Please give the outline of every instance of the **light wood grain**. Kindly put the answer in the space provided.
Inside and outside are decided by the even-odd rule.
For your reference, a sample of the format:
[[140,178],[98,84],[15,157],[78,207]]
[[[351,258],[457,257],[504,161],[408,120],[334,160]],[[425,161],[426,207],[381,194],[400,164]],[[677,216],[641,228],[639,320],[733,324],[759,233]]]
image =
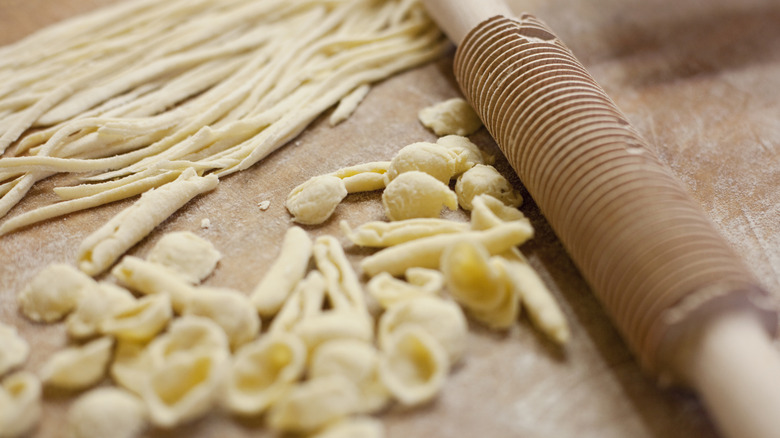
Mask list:
[[[515,10],[528,9],[549,23],[570,46],[692,192],[726,236],[776,297],[780,292],[780,164],[777,155],[780,137],[780,34],[776,25],[780,13],[772,1],[697,1],[537,0],[511,4]],[[503,437],[713,437],[717,435],[698,401],[682,391],[660,389],[645,377],[530,199],[521,207],[537,229],[536,238],[522,248],[560,299],[573,327],[573,342],[561,352],[535,333],[524,317],[508,333],[494,334],[473,325],[467,360],[455,370],[442,396],[434,404],[415,411],[392,410],[383,415],[390,436]],[[165,231],[190,230],[212,241],[226,255],[207,283],[249,292],[266,270],[290,221],[282,203],[289,190],[309,177],[347,165],[389,157],[407,143],[435,138],[416,121],[416,112],[424,106],[459,94],[452,76],[451,55],[386,81],[374,88],[352,118],[334,129],[320,119],[289,145],[248,170],[224,179],[216,191],[193,201],[130,252],[143,256]],[[73,262],[77,245],[88,234],[126,205],[128,201],[54,220],[0,239],[0,319],[17,326],[34,347],[26,368],[36,371],[49,354],[66,343],[62,327],[31,324],[16,312],[14,294],[40,268],[53,261]],[[0,3],[0,38],[7,43],[68,14],[84,11],[109,1],[41,0]],[[237,421],[216,412],[203,420],[174,432],[154,431],[151,436],[234,437],[271,436],[253,422]],[[353,223],[382,218],[377,194],[349,196],[329,223],[308,230],[315,235],[327,233],[338,235],[337,222],[343,218]],[[70,398],[55,394],[47,399],[44,421],[34,437],[59,437]],[[53,199],[48,181],[17,212]],[[473,139],[493,152],[497,149],[484,131]],[[201,219],[210,218],[212,225],[207,231],[199,227]],[[272,201],[266,212],[256,206],[262,200]],[[349,250],[353,262],[362,252]],[[499,167],[509,174],[507,163],[499,161]]]

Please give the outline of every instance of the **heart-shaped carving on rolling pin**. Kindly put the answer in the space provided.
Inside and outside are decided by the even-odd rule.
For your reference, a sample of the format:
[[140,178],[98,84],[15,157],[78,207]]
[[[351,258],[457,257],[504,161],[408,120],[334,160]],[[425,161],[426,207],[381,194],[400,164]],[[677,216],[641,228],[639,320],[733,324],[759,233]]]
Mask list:
[[511,11],[501,1],[423,0],[430,13],[457,46],[454,71],[460,87],[508,159],[643,367],[662,381],[685,385],[696,390],[724,435],[733,438],[777,438],[780,425],[780,355],[770,341],[777,328],[778,313],[769,295],[748,271],[684,187],[663,164],[585,68],[545,24],[528,14],[513,19]]

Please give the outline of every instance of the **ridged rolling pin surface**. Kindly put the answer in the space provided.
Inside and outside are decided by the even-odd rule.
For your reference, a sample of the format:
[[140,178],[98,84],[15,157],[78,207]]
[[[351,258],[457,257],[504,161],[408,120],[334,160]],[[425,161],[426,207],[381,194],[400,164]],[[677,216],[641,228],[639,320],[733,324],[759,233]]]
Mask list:
[[679,182],[661,162],[591,75],[544,23],[527,14],[515,19],[501,2],[424,0],[429,12],[456,44],[455,75],[461,88],[508,159],[643,367],[663,381],[687,385],[699,393],[724,435],[734,438],[780,438],[780,356],[770,341],[777,328],[777,314],[773,302]]

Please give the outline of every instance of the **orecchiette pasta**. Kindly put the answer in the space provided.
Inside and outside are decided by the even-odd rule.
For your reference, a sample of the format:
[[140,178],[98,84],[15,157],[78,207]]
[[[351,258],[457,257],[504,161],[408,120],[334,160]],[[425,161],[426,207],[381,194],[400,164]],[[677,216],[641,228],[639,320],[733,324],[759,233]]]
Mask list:
[[332,375],[325,377],[309,380],[294,387],[273,405],[268,414],[268,423],[271,429],[294,432],[312,432],[349,415],[356,411],[359,400],[357,390],[350,380],[340,375]]
[[510,206],[517,207],[522,204],[522,197],[515,191],[510,182],[493,167],[488,165],[477,164],[458,177],[455,187],[459,205],[465,210],[472,210],[472,199],[478,195],[487,194],[492,196]]
[[379,318],[378,341],[383,350],[387,350],[393,337],[393,333],[405,326],[417,326],[429,333],[444,349],[449,363],[453,364],[459,361],[465,352],[468,327],[466,319],[460,307],[453,302],[441,298],[426,296],[401,302],[391,307]]
[[433,177],[443,183],[448,184],[451,178],[456,174],[458,169],[462,166],[459,155],[450,149],[434,143],[420,142],[410,144],[404,147],[396,153],[392,160],[386,176],[386,181],[388,184],[405,172],[416,171],[423,172]]
[[477,164],[492,164],[494,157],[486,154],[475,144],[466,137],[458,135],[447,135],[439,138],[436,142],[439,145],[449,149],[461,156],[460,162],[462,166],[457,169],[457,174],[460,174]]
[[508,286],[503,276],[503,272],[490,262],[490,255],[484,247],[478,243],[470,240],[462,240],[453,243],[442,253],[441,266],[449,293],[456,301],[469,310],[488,311],[497,307],[507,293]]
[[70,347],[56,353],[46,362],[40,371],[41,380],[47,385],[64,389],[75,390],[83,389],[99,382],[105,375],[112,354],[113,340],[107,336],[77,347]]
[[228,362],[228,352],[216,350],[211,352],[201,351],[193,351],[187,354],[170,355],[164,363],[155,366],[141,390],[141,395],[149,409],[151,421],[156,427],[169,428],[197,419],[207,413],[214,404],[218,390],[226,373]]
[[476,113],[466,100],[462,98],[453,98],[422,109],[418,115],[419,119],[423,125],[432,130],[436,135],[441,136],[454,134],[463,136],[472,134],[478,130],[483,124]]
[[70,265],[62,264],[52,264],[40,271],[35,276],[19,293],[17,297],[20,309],[24,315],[36,322],[51,322],[59,320],[75,309],[83,295],[90,289],[97,287],[96,282],[91,278]]
[[76,308],[66,319],[65,324],[68,335],[76,339],[88,338],[99,333],[101,323],[111,315],[133,306],[135,298],[129,291],[113,284],[101,281],[96,288],[92,288],[82,296]]
[[100,323],[100,331],[105,334],[113,335],[120,339],[136,341],[146,341],[152,338],[165,328],[172,317],[171,304],[168,295],[160,294],[146,296],[136,301],[130,306],[123,309],[116,313],[111,315]]
[[18,371],[4,378],[0,386],[0,436],[11,438],[23,436],[32,430],[40,419],[42,411],[41,401],[42,393],[41,383],[35,375],[27,371]]
[[386,180],[385,176],[390,166],[391,162],[387,161],[382,161],[378,162],[371,162],[343,168],[330,174],[342,179],[348,193],[353,193],[380,190],[386,186]]
[[210,242],[188,231],[166,233],[154,246],[146,257],[148,261],[160,264],[169,268],[185,278],[189,282],[193,284],[198,283],[212,273],[222,256]]
[[352,381],[358,391],[359,396],[358,411],[365,413],[372,413],[380,410],[389,402],[389,394],[379,377],[378,368],[379,352],[371,343],[354,339],[337,339],[322,344],[312,355],[308,372],[309,377],[315,379],[332,375],[341,375]]
[[382,201],[386,216],[393,221],[416,218],[435,218],[440,216],[443,207],[453,210],[457,210],[457,196],[448,186],[430,175],[422,172],[413,170],[402,173],[388,184],[382,195]]
[[461,222],[437,218],[417,218],[390,222],[374,221],[365,223],[352,230],[346,221],[341,221],[340,226],[342,231],[349,240],[356,245],[368,247],[387,247],[429,236],[462,232],[470,230],[468,224]]
[[290,227],[286,232],[282,243],[280,252],[272,265],[252,293],[251,298],[258,312],[264,316],[273,316],[282,306],[285,301],[289,297],[296,285],[305,275],[312,252],[312,241],[301,227]]
[[156,226],[197,195],[215,188],[219,179],[213,174],[203,177],[198,176],[193,168],[186,168],[177,179],[156,189],[144,193],[136,203],[121,212],[85,239],[78,250],[78,265],[81,270],[90,275],[96,275],[107,269],[126,251],[150,233]]
[[496,226],[506,222],[527,220],[522,212],[516,208],[507,205],[490,195],[486,194],[476,195],[472,200],[472,208],[470,221],[472,230],[485,230]]
[[411,406],[421,404],[431,400],[438,394],[443,386],[450,367],[446,352],[433,336],[419,326],[411,325],[406,325],[393,332],[386,341],[382,348],[382,353],[379,364],[380,376],[385,385],[395,398],[405,405]]
[[239,291],[227,289],[220,289],[200,288],[197,293],[193,294],[183,310],[181,315],[193,315],[206,317],[217,323],[225,332],[229,340],[231,347],[235,348],[255,338],[260,331],[260,320],[254,306],[248,297]]
[[237,351],[232,361],[222,398],[223,405],[231,412],[242,415],[256,415],[262,413],[292,387],[303,375],[307,356],[306,349],[303,343],[297,336],[282,332],[276,332],[245,345]]
[[565,344],[570,337],[570,330],[565,316],[552,294],[536,272],[528,263],[524,256],[516,249],[500,256],[498,260],[505,265],[504,269],[513,288],[517,291],[521,302],[528,312],[531,322],[553,341],[559,344]]
[[0,349],[0,378],[11,370],[23,364],[26,360],[30,350],[29,345],[18,333],[15,327],[0,323],[0,345],[3,345]]
[[112,275],[121,283],[127,287],[143,294],[164,294],[169,297],[172,309],[180,313],[192,294],[196,293],[194,287],[174,272],[162,265],[154,263],[132,256],[125,256],[111,271]]
[[136,438],[141,436],[148,423],[146,408],[142,401],[134,395],[122,389],[111,387],[105,387],[92,390],[80,396],[71,406],[68,412],[67,423],[69,436],[73,438],[103,438],[107,437],[122,438]]
[[333,213],[340,202],[345,198],[348,193],[343,180],[333,175],[322,175],[311,178],[297,187],[288,195],[285,205],[292,216],[294,221],[301,224],[310,225],[320,224],[326,221]]
[[114,355],[114,359],[111,364],[109,372],[113,380],[121,387],[140,395],[141,388],[145,385],[146,380],[154,368],[151,357],[146,349],[147,343],[117,339]]
[[179,318],[172,322],[168,330],[148,344],[147,350],[152,366],[157,367],[175,357],[181,355],[189,356],[196,353],[210,355],[225,355],[229,353],[229,342],[225,333],[214,321],[204,317],[188,315]]
[[438,269],[441,255],[445,248],[454,242],[463,239],[473,239],[483,244],[492,255],[504,252],[513,247],[521,244],[533,236],[533,228],[528,220],[503,223],[487,230],[475,231],[453,234],[445,234],[422,238],[384,249],[362,260],[360,265],[364,273],[370,276],[383,272],[387,272],[395,276],[400,276],[409,268],[418,267]]

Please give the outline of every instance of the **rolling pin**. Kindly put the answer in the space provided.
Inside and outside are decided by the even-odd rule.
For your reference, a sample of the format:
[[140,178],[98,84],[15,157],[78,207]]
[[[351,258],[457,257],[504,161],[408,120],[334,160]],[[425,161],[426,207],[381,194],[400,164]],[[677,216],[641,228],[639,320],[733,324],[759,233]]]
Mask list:
[[454,63],[455,76],[463,93],[478,114],[645,371],[658,378],[660,383],[687,387],[697,393],[722,435],[732,438],[780,438],[780,354],[772,342],[778,328],[777,304],[747,269],[702,210],[573,54],[544,23],[527,13],[515,18],[506,5],[497,0],[422,0],[429,13],[457,47]]

